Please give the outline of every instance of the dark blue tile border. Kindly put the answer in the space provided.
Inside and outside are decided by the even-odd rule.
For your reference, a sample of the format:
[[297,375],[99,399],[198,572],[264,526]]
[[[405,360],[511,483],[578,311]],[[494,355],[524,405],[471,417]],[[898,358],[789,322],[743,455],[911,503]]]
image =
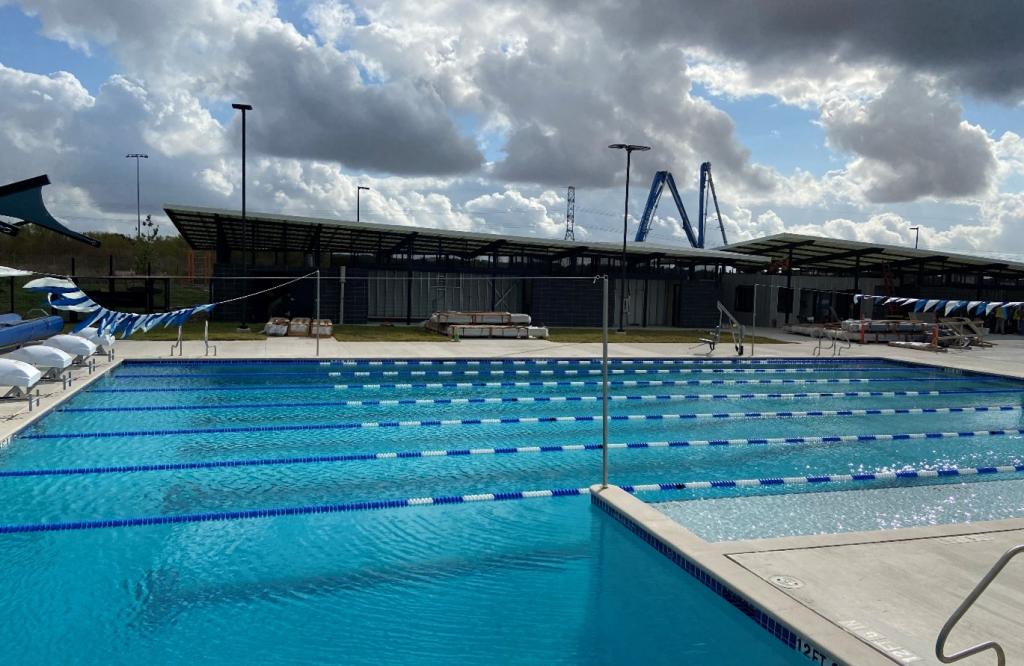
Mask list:
[[591,502],[676,565],[736,608],[770,634],[789,647],[815,663],[831,666],[839,666],[842,662],[815,649],[813,644],[768,613],[751,603],[690,559],[685,557],[646,530],[626,515],[617,509],[596,493],[591,493]]

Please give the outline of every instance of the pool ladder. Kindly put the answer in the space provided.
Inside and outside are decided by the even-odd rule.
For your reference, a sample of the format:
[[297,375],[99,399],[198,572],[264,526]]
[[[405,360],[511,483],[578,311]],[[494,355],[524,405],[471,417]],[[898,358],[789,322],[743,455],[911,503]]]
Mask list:
[[[836,331],[834,336],[827,336],[824,329],[819,329],[814,332],[814,337],[816,337],[818,342],[811,354],[815,356],[821,356],[824,351],[831,351],[833,356],[841,356],[842,350],[847,350],[852,348],[852,344],[848,332],[844,330]],[[828,343],[825,342],[828,338]]]
[[1005,666],[1005,653],[1000,645],[994,641],[987,641],[965,649],[950,655],[945,655],[945,644],[949,635],[960,620],[1012,559],[1024,551],[1024,545],[1017,545],[1005,552],[948,619],[942,628],[937,638],[935,652],[938,659],[944,663],[952,663],[973,655],[989,650],[995,651],[998,666]]

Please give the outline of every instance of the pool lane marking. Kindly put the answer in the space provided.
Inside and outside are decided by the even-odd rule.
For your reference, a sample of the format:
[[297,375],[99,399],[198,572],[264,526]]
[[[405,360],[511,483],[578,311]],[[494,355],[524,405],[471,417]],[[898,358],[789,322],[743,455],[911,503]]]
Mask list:
[[[544,381],[459,382],[339,384],[231,385],[186,387],[169,387],[157,385],[129,388],[86,388],[82,392],[95,393],[207,392],[219,391],[337,390],[420,389],[440,388],[445,389],[486,388],[561,387],[600,386],[602,382],[598,380],[552,380]],[[720,379],[656,380],[610,380],[608,385],[630,387],[669,386],[752,385],[811,385],[862,384],[896,382],[954,382],[958,383],[979,381],[979,377],[930,377],[923,380],[919,377],[877,377],[869,378]]]
[[[667,368],[610,368],[608,372],[613,375],[734,374],[800,374],[852,372],[865,372],[930,371],[932,368],[896,368],[885,366],[861,366],[857,367],[830,367],[826,369],[812,367],[802,368]],[[501,376],[595,376],[603,374],[603,369],[598,369],[518,370],[407,370],[333,371],[325,373],[327,377],[424,377],[429,376],[446,377],[463,376],[468,377]],[[137,373],[117,372],[109,379],[113,381],[148,379],[182,379],[205,378],[230,379],[242,376],[242,373]],[[259,372],[257,377],[292,376],[310,376],[310,371]]]
[[[382,460],[401,460],[423,458],[595,451],[603,449],[601,444],[555,445],[490,448],[422,450],[258,459],[213,460],[192,462],[17,470],[0,470],[0,478],[51,476],[67,476],[245,467],[259,467],[301,464],[314,464]],[[1024,435],[1024,429],[994,429],[977,431],[909,433],[862,435],[804,436],[793,437],[663,441],[609,443],[609,450],[628,450],[673,448],[726,447],[739,446],[855,443],[873,441],[896,441]]]
[[[559,488],[425,497],[226,511],[121,518],[13,524],[0,524],[0,534],[76,531],[98,529],[212,522],[303,515],[342,513],[397,508],[494,502],[545,498],[586,496],[590,494],[590,488]],[[632,493],[792,485],[804,485],[1004,474],[1024,472],[1024,465],[1000,465],[983,467],[943,468],[932,470],[908,470],[852,474],[826,474],[807,476],[646,484],[629,484],[618,486],[627,492]]]
[[[461,398],[383,399],[263,403],[195,404],[173,405],[92,407],[61,407],[54,411],[69,413],[170,411],[214,410],[223,409],[261,409],[372,406],[430,405],[464,405],[487,404],[588,402],[601,401],[601,396],[579,396],[512,396]],[[1024,393],[1024,389],[1009,389],[873,391],[723,394],[666,394],[610,395],[609,400],[614,402],[633,401],[675,401],[753,399],[780,399],[785,400],[848,397],[920,397],[954,395],[968,395],[982,393]]]
[[824,474],[808,476],[781,477],[757,479],[721,480],[649,484],[636,484],[620,486],[623,490],[632,493],[662,491],[695,490],[718,488],[732,488],[839,483],[966,476],[986,475],[1024,472],[1024,464],[974,467],[950,467],[927,470],[906,469],[897,471],[887,471],[852,474]]
[[[292,424],[198,428],[174,428],[149,430],[22,434],[18,437],[28,440],[165,436],[169,435],[262,432],[314,431],[405,427],[425,427],[590,422],[602,421],[601,415],[576,415],[570,416],[509,417],[450,419],[397,420],[309,424]],[[910,415],[1003,412],[1021,412],[1022,405],[908,408],[875,408],[832,410],[759,411],[739,412],[685,413],[610,415],[608,421],[650,421],[825,417],[838,417],[880,415]]]
[[[378,366],[470,366],[493,365],[536,366],[600,365],[604,361],[600,358],[563,358],[559,359],[543,358],[443,359],[337,359],[325,360],[303,359],[226,359],[215,358],[199,360],[154,360],[130,359],[127,364],[133,366],[152,366],[269,365],[315,365],[323,367],[341,366],[345,367]],[[608,363],[618,365],[828,365],[855,366],[859,364],[886,364],[896,367],[911,367],[908,363],[878,358],[855,358],[839,360],[832,358],[802,357],[780,358],[609,358]]]

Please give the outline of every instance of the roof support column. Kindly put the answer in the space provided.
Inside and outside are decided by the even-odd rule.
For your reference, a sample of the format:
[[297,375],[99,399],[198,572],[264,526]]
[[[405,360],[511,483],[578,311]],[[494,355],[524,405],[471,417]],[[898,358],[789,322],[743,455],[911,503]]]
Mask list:
[[[853,275],[853,290],[854,294],[859,293],[860,263],[860,255],[855,258],[855,265]],[[863,299],[858,299],[855,305],[855,310],[853,314],[856,318],[860,318]]]
[[490,290],[490,310],[495,312],[496,304],[496,278],[497,256],[496,254],[492,254],[490,258],[491,269]]
[[642,321],[642,325],[645,329],[648,325],[648,294],[649,278],[646,274],[643,280],[643,302]]
[[[795,299],[792,290],[792,275],[793,253],[793,247],[789,248],[786,269],[786,287],[790,292],[791,302],[795,303]],[[788,324],[790,320],[790,312],[785,312],[785,323]],[[794,309],[790,306],[790,310]]]
[[412,317],[412,295],[413,283],[412,260],[412,255],[410,250],[407,255],[406,289],[407,290],[406,299],[406,325],[411,325]]

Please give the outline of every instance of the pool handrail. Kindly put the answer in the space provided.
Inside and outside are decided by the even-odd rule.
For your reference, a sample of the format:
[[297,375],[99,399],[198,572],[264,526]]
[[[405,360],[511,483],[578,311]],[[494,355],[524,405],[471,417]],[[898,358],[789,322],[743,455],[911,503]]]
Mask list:
[[1008,549],[975,586],[970,593],[948,619],[940,631],[936,641],[935,652],[937,658],[943,663],[952,663],[973,655],[992,649],[996,654],[998,666],[1005,666],[1005,654],[1002,648],[997,642],[990,640],[959,651],[950,655],[945,655],[945,644],[954,627],[1013,558],[1024,552],[1024,543]]

